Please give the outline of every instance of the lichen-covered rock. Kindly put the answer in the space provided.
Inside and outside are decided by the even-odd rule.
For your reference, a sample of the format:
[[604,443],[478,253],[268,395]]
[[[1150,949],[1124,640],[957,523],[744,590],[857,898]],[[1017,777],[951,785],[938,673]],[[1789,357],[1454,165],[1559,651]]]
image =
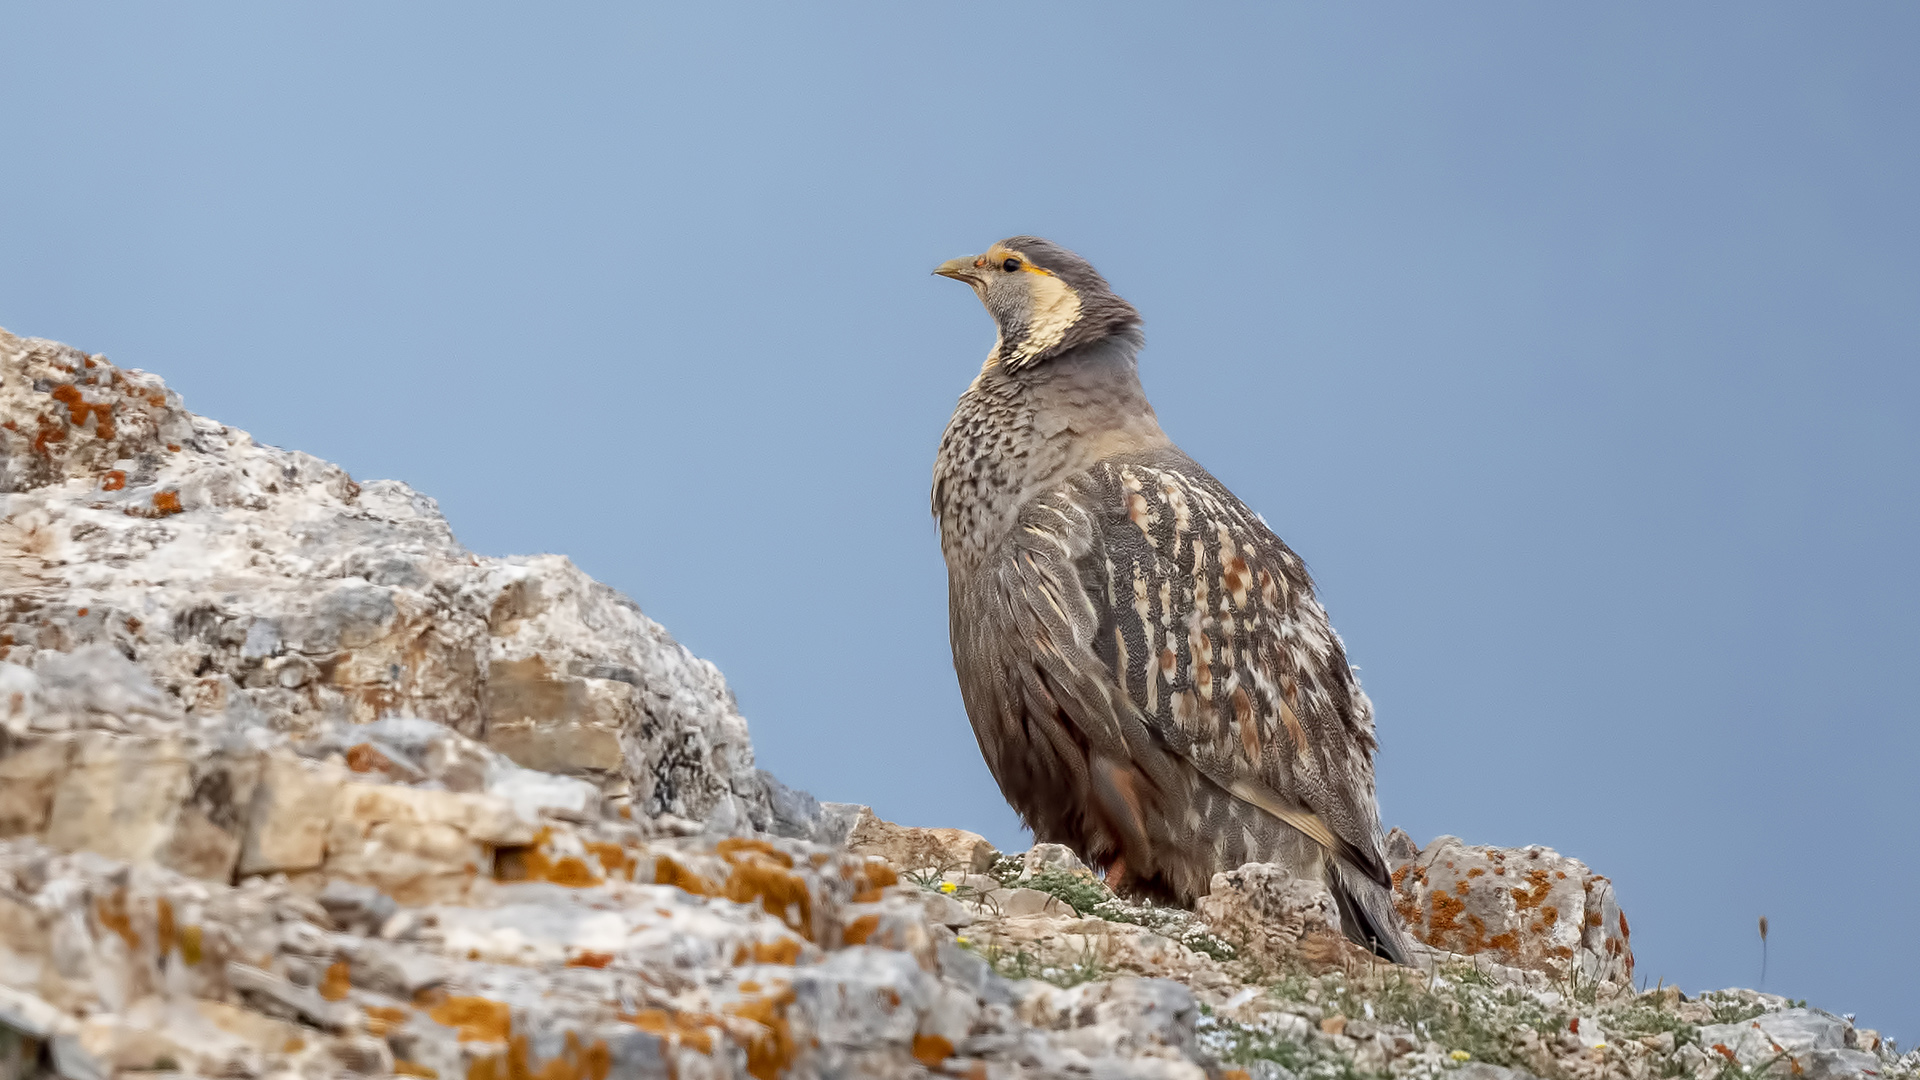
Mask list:
[[1541,972],[1563,978],[1576,971],[1581,978],[1631,984],[1634,964],[1627,922],[1619,907],[1610,880],[1590,871],[1585,864],[1544,847],[1506,849],[1469,845],[1454,836],[1440,836],[1420,851],[1397,830],[1388,846],[1396,907],[1415,937],[1430,946],[1456,954],[1486,958],[1504,966]]
[[84,724],[126,731],[183,717],[195,733],[255,726],[301,739],[330,726],[401,716],[429,719],[495,748],[527,767],[592,778],[639,811],[701,821],[714,814],[764,828],[770,817],[745,727],[719,671],[688,653],[626,598],[556,556],[498,559],[477,556],[459,545],[432,500],[395,481],[357,483],[338,467],[299,452],[257,444],[246,433],[189,412],[159,378],[55,343],[0,334],[0,658],[19,667],[0,677],[8,730],[62,731]]
[[1849,1022],[1822,1011],[1800,1007],[1765,1014],[1745,1022],[1701,1026],[1699,1044],[1749,1071],[1822,1080],[1832,1077],[1854,1076],[1879,1069],[1878,1055],[1856,1047]]

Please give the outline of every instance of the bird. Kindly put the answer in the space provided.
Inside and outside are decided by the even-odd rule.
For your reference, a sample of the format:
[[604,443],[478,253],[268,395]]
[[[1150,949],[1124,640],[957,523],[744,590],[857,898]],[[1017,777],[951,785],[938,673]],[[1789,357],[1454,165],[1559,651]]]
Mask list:
[[[1280,864],[1297,876],[1321,882],[1335,898],[1345,936],[1389,961],[1409,963],[1409,940],[1394,907],[1375,793],[1373,711],[1301,559],[1267,524],[1164,433],[1138,376],[1142,318],[1083,257],[1048,240],[1022,234],[940,265],[933,273],[969,284],[996,323],[997,339],[942,433],[930,496],[948,576],[950,646],[965,710],[991,775],[1038,842],[1062,843],[1097,870],[1117,895],[1189,907],[1208,892],[1213,875],[1251,862]],[[1240,398],[1241,417],[1258,413],[1260,403]]]

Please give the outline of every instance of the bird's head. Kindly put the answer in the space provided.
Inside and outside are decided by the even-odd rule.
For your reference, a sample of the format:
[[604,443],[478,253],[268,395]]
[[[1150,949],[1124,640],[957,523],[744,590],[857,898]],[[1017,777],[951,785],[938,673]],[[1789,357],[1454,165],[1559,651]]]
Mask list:
[[996,322],[1000,336],[992,359],[1011,372],[1030,367],[1069,350],[1120,333],[1131,333],[1137,341],[1138,312],[1113,292],[1104,278],[1082,257],[1045,239],[1018,235],[995,244],[983,254],[952,259],[938,267],[933,273],[970,284]]

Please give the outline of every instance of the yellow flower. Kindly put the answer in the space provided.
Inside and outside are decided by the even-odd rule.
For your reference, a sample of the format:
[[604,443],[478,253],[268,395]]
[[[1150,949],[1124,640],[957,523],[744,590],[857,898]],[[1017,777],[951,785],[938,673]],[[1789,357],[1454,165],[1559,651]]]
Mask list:
[[956,936],[955,941],[957,945],[965,946],[970,943],[969,938],[962,936]]
[[950,895],[956,891],[958,886],[952,882],[942,882],[939,886],[939,891]]
[[1451,1059],[1457,1062],[1464,1062],[1470,1060],[1471,1056],[1468,1051],[1455,1049],[1450,1055]]

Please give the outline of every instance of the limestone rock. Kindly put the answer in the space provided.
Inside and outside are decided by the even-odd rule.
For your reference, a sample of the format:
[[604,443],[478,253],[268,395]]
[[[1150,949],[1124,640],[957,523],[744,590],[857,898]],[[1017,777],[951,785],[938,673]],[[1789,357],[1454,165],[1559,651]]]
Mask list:
[[1469,845],[1455,837],[1441,836],[1419,851],[1400,838],[1388,847],[1400,857],[1390,860],[1396,906],[1414,936],[1428,945],[1455,954],[1489,959],[1507,967],[1537,971],[1563,978],[1575,970],[1584,979],[1631,985],[1634,964],[1627,924],[1608,878],[1592,873],[1584,864],[1544,847],[1507,849]]
[[1748,1022],[1701,1026],[1699,1036],[1701,1045],[1751,1071],[1766,1071],[1781,1076],[1808,1077],[1817,1080],[1872,1075],[1882,1066],[1878,1055],[1850,1047],[1853,1029],[1845,1020],[1819,1010],[1801,1007],[1765,1014]]
[[819,801],[807,792],[788,787],[767,770],[759,770],[758,775],[770,807],[771,821],[767,829],[777,835],[797,839],[803,839],[833,847],[845,846],[859,822],[871,814],[870,808],[857,804]]
[[937,874],[952,870],[984,871],[992,866],[999,853],[981,835],[964,830],[947,828],[923,828],[900,825],[875,817],[869,809],[861,807],[861,815],[851,830],[848,841],[849,850],[886,859],[889,863],[909,871],[930,871]]
[[0,333],[0,659],[29,671],[0,675],[0,714],[13,729],[150,732],[152,724],[185,719],[194,733],[253,728],[302,737],[329,725],[404,716],[430,720],[495,747],[526,766],[616,784],[639,812],[705,820],[723,803],[737,819],[761,827],[770,817],[744,723],[718,670],[687,652],[627,599],[556,556],[497,559],[476,556],[459,545],[432,500],[394,481],[355,482],[342,469],[305,454],[257,444],[246,433],[189,412],[159,378],[58,344]]
[[1344,936],[1336,900],[1322,883],[1296,877],[1282,866],[1254,863],[1213,877],[1208,895],[1199,901],[1197,909],[1220,936],[1241,943],[1249,956],[1273,963],[1300,962],[1317,971],[1366,962],[1366,953]]

